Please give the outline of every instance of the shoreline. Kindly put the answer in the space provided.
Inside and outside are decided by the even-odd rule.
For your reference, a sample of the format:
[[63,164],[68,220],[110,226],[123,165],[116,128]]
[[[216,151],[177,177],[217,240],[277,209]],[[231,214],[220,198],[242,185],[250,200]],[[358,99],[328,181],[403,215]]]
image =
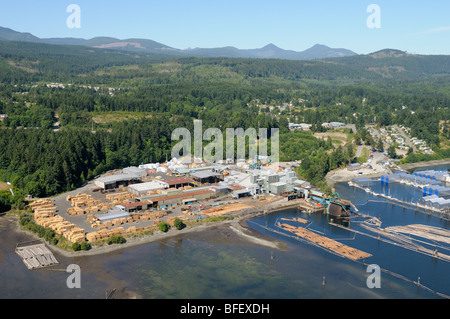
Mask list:
[[[181,230],[171,228],[166,232],[157,231],[150,235],[145,235],[133,237],[125,237],[126,241],[124,244],[116,244],[99,246],[95,246],[87,251],[70,252],[45,242],[48,248],[57,255],[69,258],[91,256],[96,256],[151,243],[176,236],[206,231],[210,230],[215,226],[219,226],[226,227],[232,230],[235,235],[245,239],[246,241],[266,247],[274,249],[285,249],[284,242],[267,236],[257,231],[252,229],[247,225],[247,221],[261,216],[285,210],[298,208],[298,204],[295,200],[290,202],[276,203],[271,203],[264,209],[256,207],[236,212],[230,215],[234,219],[214,222],[199,223],[198,225],[188,226]],[[14,221],[13,230],[19,234],[26,235],[35,239],[43,240],[32,232],[21,229],[16,215],[9,215],[5,217]]]
[[[415,169],[424,167],[433,166],[445,165],[450,164],[450,159],[444,159],[440,160],[425,161],[400,165],[398,165],[399,168],[406,171],[410,171]],[[332,176],[329,172],[325,178],[327,182],[327,185],[333,188],[336,183],[344,182],[348,182],[355,178],[356,176],[345,175],[340,175],[335,172]],[[386,172],[384,173],[377,173],[357,176],[356,177],[377,178],[390,173]]]
[[399,167],[405,170],[411,170],[416,168],[420,168],[430,166],[434,166],[445,165],[450,164],[450,159],[443,159],[439,160],[434,160],[421,162],[404,164],[403,165],[399,165]]

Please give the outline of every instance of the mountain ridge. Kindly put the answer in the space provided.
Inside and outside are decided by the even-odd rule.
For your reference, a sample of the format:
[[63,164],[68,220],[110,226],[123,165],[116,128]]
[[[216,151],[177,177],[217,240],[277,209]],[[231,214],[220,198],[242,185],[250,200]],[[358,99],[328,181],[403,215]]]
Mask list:
[[97,48],[110,49],[119,49],[129,51],[137,51],[149,53],[168,54],[179,56],[194,57],[220,57],[243,58],[275,59],[298,60],[309,60],[339,57],[353,56],[358,54],[350,50],[341,48],[331,48],[322,44],[317,44],[310,48],[303,51],[285,50],[271,43],[261,48],[251,49],[241,49],[231,46],[212,48],[178,49],[149,39],[132,38],[128,39],[119,39],[112,37],[95,37],[91,39],[73,38],[69,37],[61,38],[39,38],[28,32],[20,32],[4,27],[0,27],[0,40],[27,42],[33,42],[62,45],[79,45]]

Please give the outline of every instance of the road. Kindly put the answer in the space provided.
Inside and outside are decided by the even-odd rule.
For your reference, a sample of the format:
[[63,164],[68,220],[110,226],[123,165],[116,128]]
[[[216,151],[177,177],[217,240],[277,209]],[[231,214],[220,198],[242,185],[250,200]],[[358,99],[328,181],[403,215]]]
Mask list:
[[406,145],[413,148],[414,152],[417,152],[417,148],[415,146],[411,141],[409,137],[401,128],[396,125],[391,126],[404,138],[405,142]]

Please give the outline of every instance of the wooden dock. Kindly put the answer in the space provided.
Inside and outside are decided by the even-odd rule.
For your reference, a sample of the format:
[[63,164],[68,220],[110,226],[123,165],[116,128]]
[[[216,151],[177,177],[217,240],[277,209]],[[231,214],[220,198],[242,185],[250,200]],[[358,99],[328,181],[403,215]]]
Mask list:
[[287,224],[282,224],[278,222],[277,226],[306,240],[335,253],[341,256],[355,261],[367,258],[372,256],[372,255],[354,248],[350,247],[331,239],[317,234],[302,227],[297,227]]
[[33,241],[31,242],[21,243],[17,245],[15,250],[16,254],[20,257],[29,270],[41,269],[59,264],[53,254],[46,246],[42,241]]

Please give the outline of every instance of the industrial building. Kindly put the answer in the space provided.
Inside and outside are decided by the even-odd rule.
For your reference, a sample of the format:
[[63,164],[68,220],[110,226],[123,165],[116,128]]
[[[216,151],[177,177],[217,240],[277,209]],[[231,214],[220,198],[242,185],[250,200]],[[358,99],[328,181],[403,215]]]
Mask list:
[[124,204],[125,211],[129,212],[133,212],[146,210],[152,207],[152,202],[146,201],[142,201],[144,202],[137,202]]
[[165,188],[179,188],[189,186],[195,186],[195,182],[193,179],[184,177],[176,177],[174,178],[170,178],[162,180],[155,180],[154,182],[161,184]]
[[355,178],[351,181],[354,183],[362,187],[368,187],[372,185],[373,183],[373,179],[367,178],[361,177],[363,178]]
[[141,196],[146,195],[150,192],[156,192],[156,191],[165,189],[165,185],[161,183],[156,182],[153,181],[151,182],[134,184],[127,187],[129,192],[138,195],[136,196]]
[[194,180],[202,184],[212,184],[217,183],[224,180],[224,178],[223,174],[218,173],[211,170],[200,170],[202,171],[198,171],[190,173],[189,176]]
[[252,195],[250,190],[249,190],[245,188],[240,188],[242,189],[233,190],[232,193],[232,197],[235,199],[243,198],[244,197],[248,197]]
[[436,195],[428,195],[430,196],[425,196],[418,199],[417,203],[420,205],[427,206],[429,206],[429,203],[433,201],[433,200],[437,200],[439,197]]
[[405,172],[395,172],[397,173],[381,176],[381,182],[387,183],[387,184],[391,182],[400,182],[414,184],[421,186],[426,185],[439,185],[442,183],[441,182],[435,179],[431,179],[421,176],[409,174]]
[[439,198],[439,199],[433,202],[432,204],[433,208],[440,210],[444,210],[445,209],[450,208],[450,199]]
[[427,195],[436,195],[440,197],[450,197],[450,188],[440,185],[431,185],[427,187],[423,187],[423,192],[424,196]]
[[286,190],[287,184],[283,182],[276,182],[274,183],[270,183],[269,186],[269,192],[273,194],[281,194]]
[[123,171],[124,174],[133,174],[141,178],[146,177],[147,175],[147,170],[142,168],[136,167],[126,167],[128,168],[124,168]]
[[127,186],[133,184],[138,183],[142,180],[141,179],[140,177],[134,174],[117,174],[113,175],[101,177],[95,180],[95,185],[98,187],[104,189],[102,190],[112,189],[116,188],[122,185],[123,186]]
[[449,178],[449,173],[444,171],[440,171],[428,170],[426,171],[418,171],[413,174],[415,176],[421,177],[426,179],[437,180],[442,182],[446,182]]
[[217,195],[213,190],[200,190],[202,191],[190,192],[183,192],[179,194],[163,196],[155,197],[147,200],[149,204],[147,205],[154,207],[165,208],[176,205],[182,204],[184,200],[188,199],[192,202],[194,198],[197,201],[209,199]]
[[118,205],[113,208],[106,213],[95,215],[96,219],[102,222],[111,220],[119,218],[126,218],[130,216],[128,212],[124,206],[120,205]]

